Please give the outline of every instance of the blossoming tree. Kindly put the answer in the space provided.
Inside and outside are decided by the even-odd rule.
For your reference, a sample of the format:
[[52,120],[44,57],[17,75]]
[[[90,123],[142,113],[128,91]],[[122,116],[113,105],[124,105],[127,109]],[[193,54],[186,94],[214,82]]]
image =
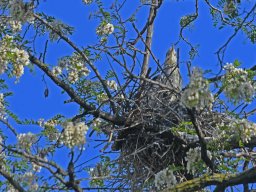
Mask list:
[[[191,13],[185,13],[179,19],[179,26],[176,41],[171,42],[164,62],[160,62],[159,58],[165,55],[155,51],[153,37],[154,27],[163,7],[171,2],[161,0],[121,1],[82,0],[81,5],[91,11],[90,18],[98,26],[91,30],[96,35],[95,42],[88,45],[73,40],[74,28],[52,16],[46,14],[44,7],[50,2],[37,0],[0,0],[0,71],[2,75],[0,83],[0,123],[0,185],[1,191],[66,191],[70,190],[80,192],[88,190],[118,191],[220,191],[231,190],[250,191],[256,182],[255,153],[256,140],[255,107],[255,99],[256,87],[255,83],[256,67],[252,63],[242,66],[239,60],[227,61],[225,56],[228,48],[236,36],[241,32],[250,45],[256,43],[256,28],[255,23],[256,5],[254,1],[219,0],[213,3],[208,0],[188,2]],[[30,73],[38,74],[43,72],[43,82],[50,81],[55,85],[44,89],[45,98],[51,93],[51,89],[60,88],[67,99],[63,105],[71,104],[79,108],[74,116],[59,112],[49,119],[34,119],[33,115],[23,118],[13,112],[12,97],[12,88],[16,86],[11,80],[15,78],[15,83],[21,83],[23,77]],[[199,53],[199,47],[192,42],[185,32],[199,20],[201,9],[210,13],[216,32],[223,29],[234,30],[231,34],[225,33],[226,40],[219,45],[215,55],[214,68],[207,66],[196,66],[195,61]],[[71,49],[73,53],[58,58],[55,62],[49,64],[48,51],[52,45]],[[184,2],[174,1],[171,3],[183,6]],[[20,127],[32,127],[31,132]],[[188,57],[181,54],[188,50]]]

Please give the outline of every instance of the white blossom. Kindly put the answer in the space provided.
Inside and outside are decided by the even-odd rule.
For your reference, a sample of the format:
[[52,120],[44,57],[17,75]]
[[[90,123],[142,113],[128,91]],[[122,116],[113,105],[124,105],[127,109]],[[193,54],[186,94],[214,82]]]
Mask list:
[[[195,165],[195,163],[199,162],[201,159],[201,147],[197,147],[195,148],[190,148],[189,151],[186,152],[186,156],[185,159],[187,162],[187,167],[186,165],[187,171],[188,173],[192,173],[194,175],[198,168]],[[207,156],[211,159],[212,157],[211,152],[207,150]]]
[[55,66],[54,68],[53,66],[52,73],[56,76],[57,76],[61,74],[62,72],[62,68],[59,66]]
[[84,144],[86,141],[85,136],[88,130],[88,126],[83,122],[75,123],[71,122],[67,122],[63,124],[63,126],[64,130],[62,135],[61,136],[61,140],[63,143],[65,145],[70,148],[72,148],[76,146],[80,146]]
[[52,119],[44,122],[44,120],[42,119],[44,127],[53,127],[57,126],[57,121]]
[[[34,192],[38,190],[39,186],[37,183],[36,179],[36,175],[34,174],[30,171],[28,172],[23,173],[25,174],[17,175],[18,177],[17,181],[20,182],[20,185],[26,186],[27,190],[25,191],[29,191]],[[8,189],[7,192],[17,192],[19,191],[15,189],[12,185],[8,185]]]
[[14,188],[14,187],[10,185],[9,187],[8,185],[8,189],[7,192],[20,192]]
[[169,188],[176,184],[177,182],[176,178],[173,172],[174,171],[168,168],[165,169],[157,173],[155,176],[154,182],[156,187],[159,189],[162,189],[166,187]]
[[29,55],[26,51],[21,49],[15,48],[14,51],[15,49],[14,53],[15,52],[17,57],[17,61],[16,62],[22,65],[26,66],[30,63],[29,59]]
[[2,93],[0,93],[0,118],[4,119],[6,114],[4,103],[4,94]]
[[41,127],[45,126],[44,125],[44,120],[45,119],[41,118],[37,121],[37,124]]
[[0,74],[3,74],[7,69],[7,67],[8,61],[4,59],[4,58],[0,56],[0,64],[1,62],[0,67]]
[[22,76],[24,72],[24,68],[23,65],[19,65],[15,64],[13,66],[13,74],[18,78]]
[[249,77],[249,75],[247,71],[242,69],[243,68],[237,68],[231,63],[227,63],[224,67],[225,71],[226,69],[226,74],[221,78],[224,88],[225,95],[235,103],[236,103],[240,101],[244,101],[249,102],[255,94],[255,89],[252,81]]
[[29,172],[25,172],[21,177],[21,181],[27,185],[30,189],[31,192],[31,187],[33,186],[35,179],[36,176],[30,171]]
[[91,177],[99,177],[100,176],[96,168],[91,167],[89,170],[89,173]]
[[186,153],[187,157],[186,155],[185,159],[187,162],[187,172],[190,173],[195,174],[196,168],[197,167],[193,166],[194,163],[200,161],[201,157],[201,148],[199,147],[195,147],[197,148],[193,148],[189,149],[190,150]]
[[32,170],[36,172],[40,172],[42,167],[33,162],[32,163]]
[[100,93],[98,94],[97,95],[97,101],[101,104],[107,101],[108,99],[108,95],[107,97],[106,93]]
[[108,81],[107,80],[107,84],[109,88],[113,90],[117,90],[118,88],[116,81],[112,80]]
[[78,81],[79,77],[79,75],[77,71],[72,71],[68,73],[68,78],[69,82],[73,84]]
[[9,24],[11,29],[12,29],[13,32],[17,32],[21,31],[22,27],[22,25],[20,21],[11,19],[12,20],[9,20],[8,24]]
[[82,0],[83,2],[83,3],[87,4],[91,4],[92,2],[92,0]]
[[35,143],[37,139],[36,135],[30,132],[26,133],[19,134],[17,137],[18,141],[18,147],[22,149],[26,149],[26,150],[30,149],[31,146]]
[[16,76],[18,78],[22,76],[24,72],[24,66],[28,65],[30,63],[29,59],[29,55],[26,51],[21,49],[14,43],[13,38],[12,36],[6,35],[6,37],[5,35],[0,43],[0,63],[1,61],[0,73],[4,73],[7,69],[7,67],[8,63],[12,63],[13,67],[12,74]]
[[189,108],[193,108],[194,106],[197,110],[201,110],[206,108],[211,110],[213,101],[213,96],[210,91],[208,86],[208,82],[204,79],[202,75],[202,71],[197,68],[196,67],[193,71],[191,76],[189,85],[187,89],[182,93],[181,100],[184,105]]
[[101,125],[102,121],[100,118],[97,118],[92,121],[92,126],[93,128],[97,128]]
[[64,57],[59,60],[58,66],[57,66],[53,68],[53,72],[56,76],[58,74],[65,69],[66,69],[68,77],[69,82],[73,84],[77,82],[80,78],[85,77],[87,77],[91,71],[87,68],[82,58],[77,54],[73,54],[72,56],[68,57]]
[[251,139],[251,138],[256,136],[256,124],[247,120],[248,119],[231,119],[231,121],[229,123],[223,124],[218,125],[220,132],[218,135],[218,138],[226,138],[227,136],[230,138],[237,138],[241,140],[245,143],[248,143]]
[[106,23],[108,24],[101,24],[98,28],[97,26],[96,33],[99,35],[109,35],[113,33],[114,31],[114,25],[110,23]]
[[36,183],[35,183],[31,185],[30,188],[31,191],[37,191],[39,187],[40,186]]
[[93,169],[92,167],[90,168],[88,173],[89,173],[92,178],[99,177],[105,177],[109,176],[110,173],[109,166],[105,166],[105,165],[101,163],[97,163],[95,167]]
[[24,22],[28,22],[33,23],[34,19],[33,15],[33,11],[34,7],[32,6],[33,4],[24,3],[23,0],[10,0],[9,3],[9,8],[11,17],[16,19],[16,20],[20,21],[24,23]]
[[81,70],[81,76],[88,76],[91,71],[86,67],[83,67]]
[[34,174],[31,172],[27,172],[23,175],[23,179],[26,180],[27,183],[32,183],[34,179]]
[[54,127],[56,127],[58,123],[57,121],[52,119],[47,121],[42,120],[44,119],[39,119],[38,123],[41,124],[41,128],[42,126],[45,130],[45,132],[44,132],[50,141],[54,141],[58,140],[59,136],[60,138],[60,132]]

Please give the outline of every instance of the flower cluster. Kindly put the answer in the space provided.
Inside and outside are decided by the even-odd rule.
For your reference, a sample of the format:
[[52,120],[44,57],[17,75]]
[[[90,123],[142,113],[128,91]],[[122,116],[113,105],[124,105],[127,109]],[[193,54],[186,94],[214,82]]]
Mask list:
[[32,172],[26,172],[23,176],[24,180],[29,183],[32,183],[34,179],[34,176]]
[[58,66],[53,67],[53,69],[52,71],[55,76],[61,75],[64,69],[66,69],[68,73],[68,78],[69,82],[73,84],[79,80],[79,78],[88,76],[90,72],[90,70],[86,67],[84,62],[82,58],[79,55],[75,54],[69,57],[65,57],[61,58],[58,64]]
[[54,68],[53,66],[52,73],[56,76],[63,74],[62,73],[62,68],[59,66],[55,66]]
[[54,119],[51,119],[47,121],[42,118],[40,118],[37,122],[37,124],[41,127],[45,128],[54,127],[58,125],[58,121]]
[[99,118],[97,118],[93,120],[92,123],[92,127],[95,128],[99,128],[102,123],[102,120]]
[[256,124],[252,122],[250,122],[246,119],[233,119],[227,124],[222,124],[218,125],[218,127],[221,131],[221,133],[219,135],[220,138],[224,138],[228,136],[228,137],[233,138],[237,138],[245,143],[248,143],[254,135],[255,137],[256,135]]
[[206,108],[211,110],[213,101],[213,96],[210,91],[208,86],[208,82],[203,78],[201,69],[195,68],[192,72],[191,78],[190,79],[190,83],[187,89],[182,93],[181,100],[184,105],[189,108],[193,108],[194,106],[197,110],[201,110]]
[[17,136],[18,142],[18,147],[22,149],[29,150],[32,145],[37,141],[37,136],[34,134],[30,132],[26,133],[20,134]]
[[3,93],[0,93],[0,118],[5,119],[5,117],[6,113],[4,103],[4,97]]
[[107,80],[107,84],[109,88],[113,90],[117,90],[118,88],[116,81],[112,80],[108,81]]
[[10,19],[8,23],[10,27],[14,33],[21,31],[22,27],[22,25],[20,21],[16,20],[12,20],[14,19],[11,20]]
[[100,172],[96,169],[98,168],[94,168],[92,166],[89,170],[89,173],[91,177],[97,177],[102,176],[98,173]]
[[7,188],[7,192],[18,192],[18,190],[17,190],[10,184]]
[[168,168],[165,169],[159,172],[155,175],[155,177],[154,181],[155,185],[158,189],[169,188],[176,184],[177,182],[175,175],[173,174],[173,170],[172,170]]
[[[195,147],[197,148],[190,148],[189,151],[187,151],[185,159],[187,162],[187,167],[186,165],[187,171],[188,173],[192,173],[194,175],[197,170],[196,163],[201,161],[201,148],[199,147]],[[211,151],[207,151],[207,154],[210,159],[212,158],[212,156],[210,152]]]
[[43,132],[43,136],[44,134],[49,140],[50,141],[56,141],[58,140],[60,136],[60,132],[56,129],[56,125],[57,126],[59,122],[58,121],[53,119],[46,121],[42,118],[38,120],[37,123],[40,127],[44,128]]
[[65,122],[63,126],[64,130],[62,135],[61,136],[61,140],[63,143],[65,145],[70,148],[72,148],[76,146],[79,146],[85,144],[86,141],[85,136],[88,130],[88,126],[83,122],[76,123],[70,122]]
[[33,23],[34,19],[33,14],[33,8],[34,10],[33,4],[25,3],[24,4],[23,0],[10,0],[8,5],[9,7],[11,17],[23,23],[28,22]]
[[226,69],[226,74],[221,78],[224,88],[225,95],[229,98],[235,103],[239,102],[240,101],[244,101],[249,102],[255,94],[255,88],[253,85],[253,83],[249,73],[241,68],[237,68],[231,63],[227,63],[224,67],[225,71]]
[[4,147],[4,141],[3,136],[0,135],[0,162],[2,165],[5,160],[6,160],[5,155],[5,151],[2,149],[4,149],[3,145]]
[[36,180],[36,176],[31,172],[27,172],[23,175],[22,176],[22,183],[23,183],[29,187],[29,191],[37,191],[39,186],[38,185],[35,181]]
[[32,170],[36,172],[40,172],[42,167],[40,165],[36,165],[38,164],[32,162]]
[[[51,119],[47,121],[43,121],[42,123],[44,127],[44,128],[53,127],[57,126],[58,124],[57,120]],[[41,120],[42,122],[42,119],[38,120],[40,121]]]
[[187,157],[186,155],[185,159],[187,162],[187,170],[188,174],[190,172],[193,174],[195,174],[196,168],[193,164],[196,162],[200,161],[201,157],[201,148],[199,147],[195,147],[197,148],[193,148],[189,149],[190,150],[186,153]]
[[8,28],[10,29],[12,33],[16,33],[20,31],[21,31],[22,27],[22,23],[19,21],[11,18],[5,17],[1,18],[0,19],[0,30],[1,28],[4,29]]
[[0,61],[1,65],[0,70],[0,74],[4,73],[7,69],[8,62],[14,64],[12,65],[13,67],[12,74],[18,78],[22,76],[24,72],[24,66],[28,65],[29,63],[29,56],[27,52],[17,47],[17,45],[15,44],[12,36],[6,35],[2,40],[0,43]]
[[[30,191],[33,192],[38,191],[39,185],[37,184],[37,180],[38,180],[37,176],[30,171],[31,172],[26,172],[23,174],[15,175],[16,178],[20,185],[27,189],[26,191]],[[8,184],[7,187],[7,192],[18,192],[18,190],[16,190],[13,186]]]
[[89,172],[90,176],[94,178],[101,177],[105,176],[105,177],[109,175],[110,171],[108,166],[105,165],[107,164],[101,163],[97,163],[97,165],[93,168],[92,166],[89,170]]
[[114,25],[110,23],[103,23],[105,22],[101,23],[98,27],[97,26],[96,33],[101,36],[104,35],[109,35],[113,33],[114,31]]
[[101,104],[107,101],[108,99],[108,98],[107,94],[103,93],[99,93],[98,95],[97,93],[97,101]]
[[91,4],[92,2],[92,0],[82,0],[83,2],[83,3],[87,4]]

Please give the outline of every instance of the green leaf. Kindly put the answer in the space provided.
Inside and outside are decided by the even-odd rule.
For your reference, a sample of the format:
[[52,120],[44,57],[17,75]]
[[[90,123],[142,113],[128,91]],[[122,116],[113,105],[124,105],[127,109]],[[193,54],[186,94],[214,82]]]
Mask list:
[[105,78],[108,79],[116,77],[115,76],[115,72],[111,70],[108,70]]
[[242,64],[236,59],[233,64],[234,64],[235,67],[238,67]]
[[239,147],[244,147],[244,142],[243,144],[242,140],[239,140]]

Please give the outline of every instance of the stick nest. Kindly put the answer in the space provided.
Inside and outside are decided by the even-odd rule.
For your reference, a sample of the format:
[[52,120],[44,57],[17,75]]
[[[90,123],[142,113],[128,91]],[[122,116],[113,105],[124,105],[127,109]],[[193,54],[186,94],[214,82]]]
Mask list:
[[[127,118],[128,120],[128,126],[117,129],[114,142],[112,146],[112,150],[117,151],[121,153],[118,159],[119,167],[123,176],[127,178],[127,183],[134,188],[132,190],[140,190],[146,185],[147,181],[152,181],[155,174],[171,165],[175,165],[175,167],[182,167],[182,170],[176,172],[176,177],[179,181],[184,180],[192,179],[192,175],[188,174],[186,170],[186,160],[185,162],[186,153],[189,149],[194,147],[199,146],[199,140],[194,127],[191,122],[191,117],[186,107],[181,103],[179,95],[175,95],[168,90],[153,90],[142,93],[139,98],[135,98],[135,103]],[[221,114],[205,111],[198,115],[200,118],[201,124],[201,129],[204,135],[208,137],[213,137],[216,133],[216,124],[222,121]],[[188,124],[184,126],[184,132],[176,128],[186,121]]]

